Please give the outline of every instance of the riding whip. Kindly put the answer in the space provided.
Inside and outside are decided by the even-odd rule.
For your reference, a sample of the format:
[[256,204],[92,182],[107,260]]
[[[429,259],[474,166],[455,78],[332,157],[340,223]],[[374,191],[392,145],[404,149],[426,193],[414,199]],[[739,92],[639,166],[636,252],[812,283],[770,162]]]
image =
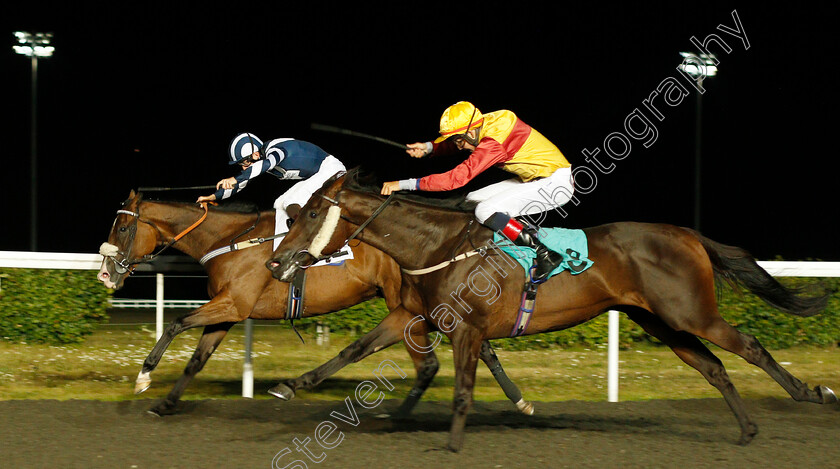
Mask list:
[[205,186],[200,186],[178,187],[141,187],[137,190],[143,192],[164,191],[187,190],[201,190],[214,189],[217,187],[214,185],[207,185]]
[[372,140],[403,149],[407,149],[406,145],[390,140],[363,133],[327,125],[316,123],[312,123],[310,127],[314,130],[329,132],[358,137]]

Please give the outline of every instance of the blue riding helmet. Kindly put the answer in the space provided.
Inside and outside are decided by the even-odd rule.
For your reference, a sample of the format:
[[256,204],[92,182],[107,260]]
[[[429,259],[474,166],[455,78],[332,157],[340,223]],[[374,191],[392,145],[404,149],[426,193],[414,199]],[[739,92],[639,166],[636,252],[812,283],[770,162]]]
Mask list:
[[229,147],[229,158],[232,160],[228,163],[232,165],[241,163],[244,159],[251,156],[255,151],[259,151],[263,144],[261,140],[253,134],[249,133],[241,133],[232,140]]

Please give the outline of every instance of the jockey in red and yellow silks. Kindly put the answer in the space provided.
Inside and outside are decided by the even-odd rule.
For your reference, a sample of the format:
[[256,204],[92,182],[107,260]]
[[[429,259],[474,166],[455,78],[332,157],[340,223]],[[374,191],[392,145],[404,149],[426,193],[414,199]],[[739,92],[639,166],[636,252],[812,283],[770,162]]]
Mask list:
[[562,259],[560,255],[544,246],[539,240],[535,228],[517,221],[513,217],[538,214],[561,206],[570,200],[574,191],[571,166],[560,150],[541,134],[523,122],[512,111],[504,110],[483,114],[471,103],[462,101],[446,109],[440,120],[440,137],[433,142],[407,144],[407,153],[414,157],[448,153],[465,149],[472,152],[466,160],[448,172],[430,175],[423,178],[386,182],[381,191],[384,195],[400,190],[447,191],[463,186],[489,167],[495,166],[512,173],[518,177],[490,185],[468,194],[467,199],[478,202],[474,213],[481,223],[503,234],[516,244],[533,247],[537,253],[537,269],[531,280],[538,282],[543,281]]
[[[418,180],[418,189],[426,191],[444,191],[462,187],[481,172],[494,165],[517,176],[524,182],[549,176],[559,168],[567,168],[571,166],[559,149],[540,133],[522,121],[512,111],[503,110],[484,114],[470,128],[479,128],[478,144],[467,160],[445,173],[427,176]],[[435,141],[431,154],[436,155],[457,152],[456,144],[448,138],[458,133],[460,129],[454,129],[445,133]],[[461,129],[460,133],[464,133],[468,129]]]

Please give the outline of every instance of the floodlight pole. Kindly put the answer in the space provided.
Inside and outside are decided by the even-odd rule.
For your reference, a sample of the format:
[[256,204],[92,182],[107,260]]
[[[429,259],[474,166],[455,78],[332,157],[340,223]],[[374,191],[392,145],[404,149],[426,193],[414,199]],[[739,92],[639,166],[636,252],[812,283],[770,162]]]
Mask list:
[[694,168],[694,193],[693,216],[693,229],[699,232],[701,227],[701,188],[702,178],[701,174],[702,166],[702,108],[703,82],[706,77],[717,75],[717,60],[714,54],[697,54],[686,52],[679,53],[684,59],[679,69],[695,78],[697,83],[697,95],[695,121],[695,145]]
[[37,55],[33,54],[31,57],[31,102],[30,145],[30,251],[37,252],[37,212],[38,202],[37,171],[38,167],[37,160],[37,82],[38,60]]
[[30,251],[37,251],[37,223],[38,203],[37,196],[38,192],[37,179],[38,164],[37,159],[37,81],[38,61],[39,57],[50,57],[55,50],[50,44],[52,37],[52,33],[33,33],[18,31],[14,33],[18,44],[12,47],[16,53],[30,57],[31,66],[31,111],[30,134]]
[[[703,93],[697,92],[695,128],[695,166],[694,171],[695,175],[694,186],[694,216],[693,227],[695,231],[700,232],[701,210],[701,183],[702,179],[701,174],[702,167],[701,158],[702,151],[701,147],[702,137],[702,99]],[[703,78],[698,79],[698,85],[702,87]]]

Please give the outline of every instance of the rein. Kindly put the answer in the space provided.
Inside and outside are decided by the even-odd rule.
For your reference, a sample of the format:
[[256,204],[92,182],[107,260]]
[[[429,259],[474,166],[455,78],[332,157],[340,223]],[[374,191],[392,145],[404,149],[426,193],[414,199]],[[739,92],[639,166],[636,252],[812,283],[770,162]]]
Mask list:
[[[355,238],[390,204],[396,194],[392,193],[382,203],[345,241],[342,247],[346,245]],[[298,252],[298,255],[303,254],[307,255],[316,262],[334,257],[338,254],[342,254],[340,250],[328,255],[324,255],[316,256],[305,249]],[[338,195],[336,195],[336,199],[320,194],[316,194],[330,202],[335,207],[340,207],[340,203],[338,199]],[[305,265],[298,260],[297,265],[300,269],[305,269],[311,266],[313,264]],[[351,223],[353,222],[342,215],[341,218]]]
[[[391,193],[386,199],[371,215],[368,219],[364,222],[349,236],[345,242],[345,244],[356,238],[356,236],[360,234],[364,228],[374,220],[390,203],[394,197],[395,193]],[[330,199],[336,206],[338,205],[338,201]]]
[[[463,260],[478,254],[484,257],[488,251],[488,250],[493,248],[493,246],[484,246],[476,248],[470,237],[470,232],[475,220],[476,219],[471,219],[468,225],[464,236],[459,243],[453,250],[453,258],[435,265],[425,268],[413,270],[401,268],[402,272],[408,275],[424,275],[444,268],[455,262]],[[467,240],[469,240],[474,249],[455,256],[454,252],[458,250]]]
[[150,262],[206,220],[209,211],[207,201],[200,204],[204,211],[203,215],[197,221],[177,235],[159,250],[155,253],[145,255],[138,259],[131,260],[130,255],[136,233],[136,223],[141,221],[152,226],[159,232],[161,232],[154,223],[140,219],[140,213],[122,209],[117,211],[117,214],[124,214],[135,217],[136,221],[134,226],[128,243],[129,247],[127,252],[123,254],[123,260],[116,260],[116,254],[122,253],[121,251],[111,252],[103,252],[103,248],[100,248],[100,254],[113,260],[117,273],[122,274],[129,273],[129,275],[133,274],[137,264]]
[[[483,246],[453,257],[448,260],[427,268],[411,270],[401,268],[402,272],[409,275],[424,275],[444,268],[455,262],[463,260],[478,254],[484,256],[491,247]],[[396,193],[392,193],[388,197],[370,216],[367,220],[360,225],[345,241],[345,245],[358,236],[390,203]],[[472,245],[470,234],[474,219],[471,219],[467,227],[466,232],[463,238],[453,251],[457,251],[468,239]],[[323,198],[331,203],[335,206],[340,206],[339,201],[324,195],[319,195]],[[302,253],[310,254],[305,249]],[[351,221],[343,216],[342,216],[344,220]],[[321,258],[331,257],[329,256],[323,256]],[[303,266],[299,264],[299,267],[304,268]]]

